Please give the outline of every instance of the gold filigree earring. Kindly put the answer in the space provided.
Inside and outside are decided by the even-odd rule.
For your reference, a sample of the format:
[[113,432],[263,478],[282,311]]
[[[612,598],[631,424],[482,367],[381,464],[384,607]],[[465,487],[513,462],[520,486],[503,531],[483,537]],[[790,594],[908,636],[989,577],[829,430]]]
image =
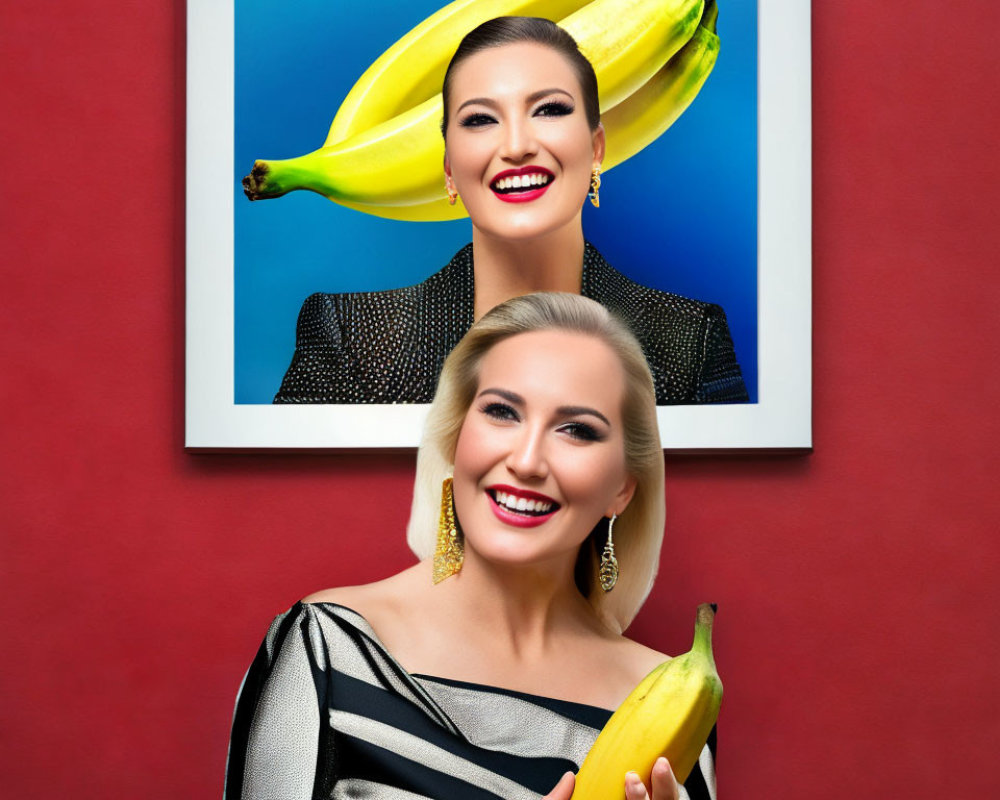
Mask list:
[[449,180],[446,177],[446,190],[448,198],[449,205],[455,206],[458,197],[458,193]]
[[613,514],[609,521],[606,544],[602,553],[598,574],[600,585],[605,592],[610,592],[616,585],[619,575],[619,568],[615,553],[614,545],[612,536],[613,526],[618,514]]
[[590,201],[594,207],[599,207],[600,203],[599,198],[599,189],[601,185],[601,170],[600,165],[593,165],[590,187],[590,191],[588,194]]
[[453,479],[449,477],[443,481],[440,517],[433,564],[433,583],[436,584],[460,571],[464,557],[464,545],[461,534],[458,530],[455,517],[453,493]]

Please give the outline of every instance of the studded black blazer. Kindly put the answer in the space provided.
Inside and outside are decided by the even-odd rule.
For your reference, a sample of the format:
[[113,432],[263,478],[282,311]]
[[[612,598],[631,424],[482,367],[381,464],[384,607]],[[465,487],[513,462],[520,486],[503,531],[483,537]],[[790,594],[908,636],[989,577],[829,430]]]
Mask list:
[[[447,266],[418,285],[384,291],[335,294],[315,293],[306,299],[298,317],[296,349],[274,402],[346,404],[430,403],[446,356],[473,324],[474,286],[472,244],[459,251]],[[720,306],[641,286],[613,269],[589,242],[585,247],[582,277],[582,294],[599,302],[626,322],[640,343],[652,371],[658,405],[747,402],[748,397],[723,310]]]

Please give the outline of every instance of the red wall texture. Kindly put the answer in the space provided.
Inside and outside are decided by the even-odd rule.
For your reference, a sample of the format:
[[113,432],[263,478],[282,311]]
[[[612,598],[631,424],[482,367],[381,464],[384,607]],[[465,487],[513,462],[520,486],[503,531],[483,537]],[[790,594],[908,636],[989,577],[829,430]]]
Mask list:
[[[993,2],[884,4],[842,0],[814,5],[815,451],[812,455],[669,458],[669,528],[661,581],[632,632],[662,649],[686,650],[696,601],[719,601],[716,644],[727,692],[720,725],[719,775],[724,798],[940,797],[997,796],[998,531],[997,468],[997,134],[995,124],[998,10]],[[4,281],[2,409],[2,700],[0,787],[14,798],[212,798],[220,795],[232,699],[270,618],[312,589],[377,578],[409,562],[402,536],[413,470],[413,456],[190,455],[182,450],[183,302],[184,10],[181,4],[82,2],[53,4],[4,3],[2,100]]]

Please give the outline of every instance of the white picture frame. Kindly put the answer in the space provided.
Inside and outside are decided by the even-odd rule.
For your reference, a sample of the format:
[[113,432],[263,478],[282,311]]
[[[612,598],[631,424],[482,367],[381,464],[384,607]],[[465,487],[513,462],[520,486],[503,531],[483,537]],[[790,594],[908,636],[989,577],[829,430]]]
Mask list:
[[[424,405],[253,405],[234,402],[234,245],[233,240],[234,0],[203,0],[188,5],[187,94],[185,447],[192,450],[328,450],[370,448],[412,448],[418,445],[427,409]],[[760,0],[758,15],[758,402],[749,404],[660,406],[658,412],[662,442],[667,451],[698,451],[811,448],[811,89],[810,4],[801,0]]]

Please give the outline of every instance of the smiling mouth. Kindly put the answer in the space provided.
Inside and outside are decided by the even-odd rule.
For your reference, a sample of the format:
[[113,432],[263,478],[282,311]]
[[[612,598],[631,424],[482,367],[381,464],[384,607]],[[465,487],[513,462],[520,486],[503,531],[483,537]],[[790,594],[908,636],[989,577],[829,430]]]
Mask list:
[[491,189],[498,194],[503,195],[534,191],[546,186],[552,181],[554,176],[543,172],[532,172],[527,174],[517,175],[510,175],[496,179],[490,185]]
[[498,489],[487,489],[487,492],[496,504],[505,511],[529,517],[538,517],[550,514],[560,507],[555,501],[524,497],[505,492]]

